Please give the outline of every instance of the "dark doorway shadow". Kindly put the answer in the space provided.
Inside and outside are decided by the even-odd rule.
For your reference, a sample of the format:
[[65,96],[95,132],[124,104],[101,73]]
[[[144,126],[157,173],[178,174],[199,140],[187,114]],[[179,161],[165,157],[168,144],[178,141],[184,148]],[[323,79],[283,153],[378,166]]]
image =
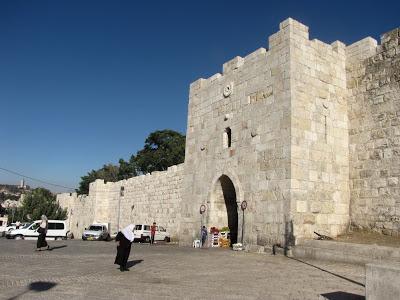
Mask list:
[[365,297],[357,294],[349,293],[341,291],[336,291],[338,292],[334,292],[322,294],[320,295],[322,296],[329,300],[365,300]]
[[236,200],[236,191],[232,181],[228,176],[222,175],[219,180],[221,184],[222,190],[227,212],[228,221],[228,225],[230,232],[230,236],[231,246],[237,242],[238,230],[238,208]]
[[51,247],[47,250],[49,251],[52,251],[58,249],[67,247],[67,245],[61,245],[59,246]]
[[42,281],[38,281],[30,283],[26,290],[25,290],[21,293],[15,296],[8,299],[9,300],[13,300],[17,299],[30,291],[38,292],[42,292],[50,290],[52,288],[58,284],[54,282]]
[[138,264],[142,262],[144,260],[140,259],[138,260],[134,260],[128,261],[127,266],[127,268],[129,268],[133,267]]
[[[287,257],[290,259],[294,260],[312,267],[337,277],[343,279],[352,283],[360,286],[365,287],[365,285],[364,284],[351,279],[335,273],[329,271],[314,265],[296,258],[292,257]],[[343,291],[342,293],[344,293]],[[334,299],[336,299],[335,297]],[[345,299],[347,299],[346,297]]]

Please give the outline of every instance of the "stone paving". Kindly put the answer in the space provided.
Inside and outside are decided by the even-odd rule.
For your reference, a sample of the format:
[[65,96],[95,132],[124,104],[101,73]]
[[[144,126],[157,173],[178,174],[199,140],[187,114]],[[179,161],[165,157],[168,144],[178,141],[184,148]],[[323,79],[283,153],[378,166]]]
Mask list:
[[325,299],[345,299],[352,294],[360,296],[350,299],[363,299],[364,293],[365,271],[363,266],[315,261],[300,261],[282,256],[248,253],[219,249],[197,249],[158,244],[153,246],[145,244],[134,244],[131,252],[129,272],[120,272],[113,263],[116,250],[114,242],[84,242],[79,240],[57,241],[49,242],[54,249],[50,251],[34,252],[35,241],[15,241],[2,238],[0,242],[0,299],[323,299],[322,295],[327,295]]

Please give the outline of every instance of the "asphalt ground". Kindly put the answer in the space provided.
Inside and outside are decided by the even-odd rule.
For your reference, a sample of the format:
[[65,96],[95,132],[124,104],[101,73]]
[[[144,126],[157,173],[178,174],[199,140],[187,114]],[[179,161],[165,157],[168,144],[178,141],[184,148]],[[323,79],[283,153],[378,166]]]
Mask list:
[[364,299],[365,270],[363,266],[316,261],[302,261],[280,255],[247,253],[223,249],[197,249],[165,244],[147,245],[134,243],[129,261],[130,272],[120,272],[117,265],[113,264],[116,252],[116,246],[114,242],[70,240],[62,241],[48,241],[52,248],[48,251],[35,252],[35,241],[17,241],[0,238],[0,299],[223,299]]

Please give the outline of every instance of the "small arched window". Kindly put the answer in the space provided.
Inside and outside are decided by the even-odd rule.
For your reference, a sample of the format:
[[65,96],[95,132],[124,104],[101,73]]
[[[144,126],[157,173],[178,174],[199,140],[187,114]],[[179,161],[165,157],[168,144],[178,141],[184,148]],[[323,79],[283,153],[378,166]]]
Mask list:
[[232,139],[231,134],[231,130],[228,126],[224,131],[223,138],[223,142],[224,148],[230,148],[231,146]]

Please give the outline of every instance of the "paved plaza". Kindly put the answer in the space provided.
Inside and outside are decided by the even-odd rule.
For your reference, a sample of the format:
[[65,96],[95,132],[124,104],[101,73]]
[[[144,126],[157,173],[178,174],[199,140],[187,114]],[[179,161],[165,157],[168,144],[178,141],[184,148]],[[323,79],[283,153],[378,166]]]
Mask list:
[[300,261],[282,256],[237,252],[221,249],[197,249],[158,244],[153,246],[145,244],[134,244],[131,252],[129,272],[121,272],[113,263],[116,251],[114,242],[84,242],[80,240],[50,241],[51,251],[34,252],[35,241],[17,241],[0,238],[0,299],[7,299],[326,299],[364,299],[365,268],[360,266],[314,261]]

